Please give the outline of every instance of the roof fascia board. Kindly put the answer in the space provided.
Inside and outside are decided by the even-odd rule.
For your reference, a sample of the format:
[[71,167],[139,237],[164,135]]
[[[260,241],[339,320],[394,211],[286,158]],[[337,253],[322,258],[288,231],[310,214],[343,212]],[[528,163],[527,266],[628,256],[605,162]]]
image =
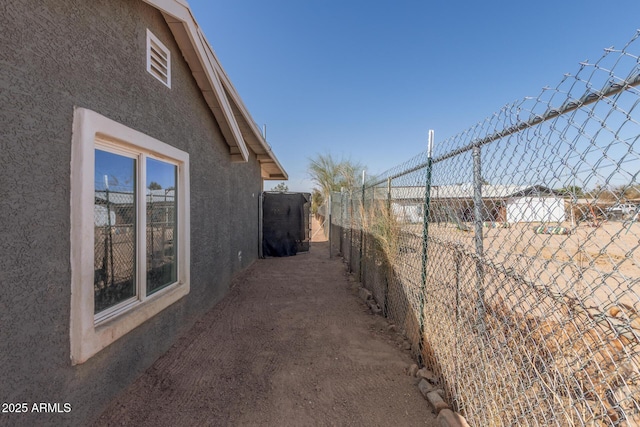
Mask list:
[[266,153],[277,166],[280,170],[285,179],[288,179],[288,175],[273,152],[269,144],[267,143],[259,129],[235,88],[218,60],[212,48],[207,44],[208,47],[211,54],[215,59],[214,64],[217,73],[220,78],[222,83],[227,90],[235,104],[242,114],[253,134]]
[[[204,70],[206,78],[212,88],[212,92],[219,106],[222,114],[216,114],[215,108],[212,108],[214,115],[219,122],[222,131],[228,145],[238,147],[243,161],[248,161],[249,152],[221,83],[213,65],[214,60],[207,53],[206,40],[199,30],[187,3],[181,0],[142,0],[146,3],[161,11],[168,24],[183,24],[187,34]],[[231,161],[238,161],[236,155]]]
[[198,48],[196,52],[200,57],[202,53],[206,56],[206,61],[202,61],[207,71],[207,76],[215,76],[209,79],[214,89],[214,93],[224,111],[225,117],[230,127],[238,147],[239,147],[244,161],[248,161],[249,156],[249,152],[232,110],[221,83],[217,72],[217,58],[213,55],[209,46],[205,38],[200,29],[194,26],[195,32],[198,37]]
[[[204,74],[212,89],[212,93],[219,106],[213,106],[208,102],[230,148],[231,162],[247,162],[249,157],[247,142],[244,138],[230,104],[231,101],[241,111],[241,117],[248,125],[264,152],[255,155],[267,154],[268,158],[259,159],[264,179],[288,179],[288,175],[266,141],[220,63],[215,53],[202,32],[193,15],[186,0],[142,0],[148,4],[161,11],[171,29],[173,25],[182,24],[192,45],[188,47],[180,45],[181,49],[193,50],[198,58]],[[270,165],[269,169],[276,167],[279,172],[275,174],[265,172],[263,163]]]

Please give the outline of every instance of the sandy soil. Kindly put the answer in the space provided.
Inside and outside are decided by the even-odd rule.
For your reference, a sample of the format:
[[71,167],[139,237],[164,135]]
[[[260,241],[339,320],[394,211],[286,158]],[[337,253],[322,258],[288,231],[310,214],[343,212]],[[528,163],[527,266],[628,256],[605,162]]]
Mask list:
[[[556,292],[580,299],[588,306],[596,306],[603,312],[616,303],[623,303],[640,310],[640,225],[609,220],[596,229],[583,224],[572,228],[570,223],[560,224],[573,231],[571,235],[535,234],[534,229],[538,224],[513,224],[508,228],[484,229],[484,255],[490,262],[503,266],[534,282],[542,284]],[[431,236],[446,242],[458,242],[470,252],[474,252],[474,237],[472,232],[463,232],[451,226],[434,225],[429,228]],[[405,239],[404,245],[412,249],[403,255],[403,264],[420,266],[421,248],[421,225],[410,225],[402,227],[413,239]],[[416,275],[414,270],[399,272],[407,282],[411,283],[411,275]],[[454,265],[439,264],[445,274],[452,270]],[[447,259],[443,262],[451,263],[453,259]],[[467,223],[467,228],[472,229],[473,225]],[[433,276],[439,276],[437,271]]]
[[317,425],[436,425],[435,416],[417,389],[415,380],[405,374],[404,369],[412,362],[407,352],[400,349],[401,337],[387,330],[387,323],[382,317],[371,315],[357,295],[357,286],[347,277],[340,259],[328,259],[328,245],[320,232],[309,253],[293,257],[258,260],[235,280],[228,295],[125,391],[108,406],[95,425],[173,426],[178,425],[285,425],[294,426]]

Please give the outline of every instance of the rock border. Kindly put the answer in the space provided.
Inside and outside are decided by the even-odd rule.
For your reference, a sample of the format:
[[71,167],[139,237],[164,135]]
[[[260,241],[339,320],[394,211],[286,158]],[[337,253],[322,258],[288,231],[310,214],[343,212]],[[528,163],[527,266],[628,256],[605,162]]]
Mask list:
[[445,391],[433,384],[436,382],[436,377],[431,371],[426,368],[418,369],[417,364],[413,364],[406,369],[408,374],[419,379],[418,388],[423,396],[429,403],[434,411],[437,415],[437,420],[442,427],[470,427],[464,417],[460,414],[452,410],[451,406],[444,400]]
[[[413,364],[406,368],[406,372],[409,376],[414,377],[419,379],[417,385],[420,392],[429,403],[434,411],[437,415],[437,421],[441,427],[469,427],[465,418],[460,414],[452,410],[451,406],[444,400],[445,393],[443,389],[437,387],[437,378],[435,374],[425,367],[419,368],[417,364]],[[373,315],[382,315],[382,311],[375,299],[371,291],[360,285],[357,288],[358,297],[366,304]],[[403,350],[411,350],[411,344],[405,339],[402,346]],[[397,327],[393,324],[389,324],[388,331],[398,333]],[[350,281],[355,281],[351,275]]]

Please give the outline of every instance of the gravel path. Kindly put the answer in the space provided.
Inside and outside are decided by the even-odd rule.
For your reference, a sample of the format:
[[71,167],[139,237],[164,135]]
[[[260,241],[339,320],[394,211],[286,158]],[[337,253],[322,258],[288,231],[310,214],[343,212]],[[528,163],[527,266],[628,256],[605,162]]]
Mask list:
[[357,295],[357,285],[349,280],[340,259],[328,259],[328,243],[316,242],[309,253],[287,258],[260,259],[236,278],[228,295],[206,315],[162,357],[107,407],[95,425],[175,426],[252,425],[285,426],[330,425],[374,426],[393,425],[403,426],[436,425],[435,416],[415,385],[415,379],[406,375],[403,370],[412,362],[407,352],[400,349],[400,338],[387,330],[387,323],[383,318],[371,315]]

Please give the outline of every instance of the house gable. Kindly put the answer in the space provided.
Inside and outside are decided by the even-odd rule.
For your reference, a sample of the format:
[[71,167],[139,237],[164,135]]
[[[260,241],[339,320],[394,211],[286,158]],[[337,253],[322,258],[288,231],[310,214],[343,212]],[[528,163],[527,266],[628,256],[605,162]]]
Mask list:
[[233,162],[247,162],[251,151],[255,154],[261,168],[262,179],[271,180],[288,179],[288,175],[261,134],[259,130],[222,67],[218,59],[195,20],[186,2],[179,0],[142,0],[160,11],[167,23],[199,87],[221,130]]

